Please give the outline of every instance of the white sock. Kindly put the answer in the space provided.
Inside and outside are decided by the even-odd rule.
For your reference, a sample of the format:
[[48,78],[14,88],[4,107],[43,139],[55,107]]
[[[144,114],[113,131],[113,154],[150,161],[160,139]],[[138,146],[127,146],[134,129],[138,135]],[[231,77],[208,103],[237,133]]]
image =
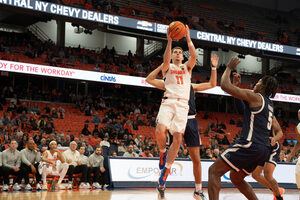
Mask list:
[[162,149],[164,150],[160,150],[161,153],[165,153],[166,152],[166,148]]
[[201,183],[199,184],[195,184],[196,191],[202,191],[202,184]]

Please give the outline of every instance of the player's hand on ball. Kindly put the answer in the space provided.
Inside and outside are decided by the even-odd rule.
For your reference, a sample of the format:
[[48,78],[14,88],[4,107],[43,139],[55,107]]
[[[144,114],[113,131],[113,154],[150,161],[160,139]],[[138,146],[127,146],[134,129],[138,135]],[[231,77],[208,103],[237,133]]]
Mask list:
[[231,70],[235,70],[237,66],[240,62],[240,59],[236,57],[234,57],[234,59],[233,57],[227,65],[227,67],[231,69]]
[[172,41],[171,34],[168,28],[167,31],[167,38],[170,43]]

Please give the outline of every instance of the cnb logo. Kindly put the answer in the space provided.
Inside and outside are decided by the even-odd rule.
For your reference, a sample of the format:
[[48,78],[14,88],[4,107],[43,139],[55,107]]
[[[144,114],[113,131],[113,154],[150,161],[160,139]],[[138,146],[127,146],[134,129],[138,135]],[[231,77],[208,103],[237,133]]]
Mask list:
[[102,81],[111,82],[116,82],[116,77],[112,76],[106,76],[105,74],[101,76],[100,77],[101,82]]

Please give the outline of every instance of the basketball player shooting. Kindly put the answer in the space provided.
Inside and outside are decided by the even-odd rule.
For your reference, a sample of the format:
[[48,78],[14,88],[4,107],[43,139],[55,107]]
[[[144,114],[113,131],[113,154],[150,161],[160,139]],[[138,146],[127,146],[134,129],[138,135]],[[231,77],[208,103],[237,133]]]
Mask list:
[[277,80],[271,76],[265,76],[257,82],[252,91],[247,89],[242,89],[233,85],[230,80],[231,71],[235,69],[240,62],[239,58],[232,58],[221,78],[221,88],[226,92],[236,98],[243,100],[245,105],[244,117],[244,121],[241,136],[239,140],[229,146],[209,169],[208,191],[210,200],[218,200],[221,183],[221,178],[226,172],[230,171],[230,177],[231,181],[248,200],[258,200],[252,188],[244,179],[248,175],[260,164],[265,162],[269,152],[270,141],[269,137],[272,128],[276,133],[281,129],[272,122],[274,117],[273,112],[274,111],[273,102],[268,98],[275,96],[278,85]]
[[[195,92],[203,91],[209,89],[214,88],[217,83],[217,73],[216,69],[218,64],[219,57],[214,54],[211,58],[211,62],[212,66],[210,79],[209,82],[202,83],[196,84],[192,84],[191,87],[189,103],[189,108],[188,119],[184,135],[184,139],[186,143],[189,153],[193,163],[193,170],[195,181],[195,190],[192,196],[197,200],[206,200],[205,196],[202,190],[202,178],[201,167],[200,150],[201,142],[200,135],[198,129],[198,122],[195,116],[197,114],[195,102]],[[158,75],[161,70],[161,66],[154,70],[147,76],[146,81],[153,86],[157,88],[165,91],[165,85],[163,81],[156,79]]]
[[[170,169],[178,153],[178,152],[186,126],[189,108],[188,103],[190,95],[191,77],[192,70],[195,65],[197,59],[195,48],[191,40],[190,35],[189,27],[186,25],[186,39],[190,54],[189,60],[183,64],[183,50],[179,47],[172,48],[172,39],[169,30],[167,32],[167,37],[168,43],[163,58],[163,62],[160,66],[165,80],[165,93],[156,120],[157,124],[155,132],[156,138],[160,151],[160,158],[159,167],[161,170],[161,174],[159,178],[157,188],[159,195],[159,199],[165,199],[164,190],[165,192],[165,184],[170,171]],[[168,151],[166,149],[166,133],[168,129],[173,136],[173,142]]]

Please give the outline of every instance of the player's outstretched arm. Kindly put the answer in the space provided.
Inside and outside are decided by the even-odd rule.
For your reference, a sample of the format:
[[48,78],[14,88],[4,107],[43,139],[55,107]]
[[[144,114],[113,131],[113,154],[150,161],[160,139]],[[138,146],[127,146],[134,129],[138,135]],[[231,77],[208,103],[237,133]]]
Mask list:
[[170,35],[169,28],[167,31],[167,40],[168,40],[166,48],[164,53],[163,60],[162,68],[161,68],[163,75],[168,71],[170,65],[171,59],[172,42],[172,39]]
[[297,142],[296,144],[289,155],[287,156],[286,161],[286,162],[290,162],[291,158],[292,159],[296,152],[298,152],[300,149],[300,130],[297,129],[297,126],[296,129],[297,130],[295,130],[297,134]]
[[211,74],[209,82],[205,83],[196,84],[192,84],[193,88],[195,92],[201,91],[213,88],[217,85],[217,69],[219,57],[218,56],[214,54],[213,56],[212,54],[211,60],[212,66],[211,70]]
[[223,90],[234,97],[240,99],[247,101],[249,103],[250,107],[257,107],[261,105],[262,100],[259,94],[253,92],[253,91],[246,89],[242,89],[236,86],[231,83],[230,78],[231,71],[235,69],[240,62],[241,61],[237,58],[232,58],[223,74],[221,78],[221,86],[222,90]]
[[189,70],[191,72],[194,67],[196,63],[197,56],[196,54],[196,50],[190,37],[190,30],[188,26],[186,24],[186,39],[188,46],[190,54],[190,56],[187,62],[185,63]]
[[146,78],[146,82],[155,87],[162,90],[165,90],[165,85],[163,81],[161,80],[157,80],[156,78],[161,70],[162,66],[162,65],[160,66],[151,72]]

